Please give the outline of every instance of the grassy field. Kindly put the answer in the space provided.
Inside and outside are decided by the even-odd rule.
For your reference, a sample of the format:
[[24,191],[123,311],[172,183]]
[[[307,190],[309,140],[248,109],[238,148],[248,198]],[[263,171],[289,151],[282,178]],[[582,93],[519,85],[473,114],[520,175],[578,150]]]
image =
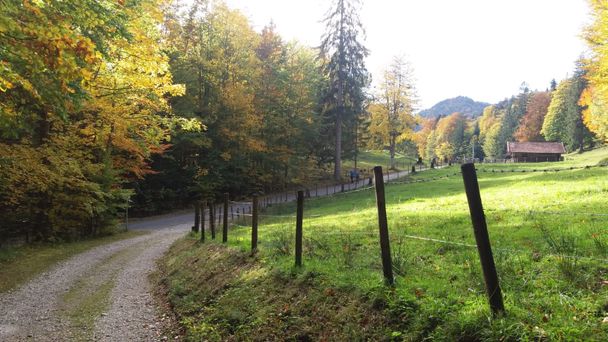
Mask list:
[[[420,173],[407,180],[433,180],[422,183],[387,185],[387,209],[396,285],[393,289],[383,286],[374,195],[372,190],[307,201],[305,205],[304,236],[304,266],[300,269],[293,268],[294,205],[276,206],[265,212],[261,222],[259,254],[249,258],[250,230],[245,224],[232,230],[227,247],[212,243],[200,246],[193,236],[178,243],[165,259],[166,283],[191,340],[270,339],[280,335],[286,339],[425,340],[608,340],[608,167],[596,167],[568,170],[572,167],[594,166],[607,161],[608,149],[599,149],[580,155],[571,155],[562,163],[516,164],[478,164],[479,182],[507,314],[491,319],[461,176],[457,166]],[[204,263],[203,267],[187,267],[192,263]]]
[[60,262],[89,249],[105,244],[124,239],[131,238],[145,233],[138,231],[129,231],[99,238],[70,243],[29,245],[18,247],[0,249],[0,293],[13,289]]

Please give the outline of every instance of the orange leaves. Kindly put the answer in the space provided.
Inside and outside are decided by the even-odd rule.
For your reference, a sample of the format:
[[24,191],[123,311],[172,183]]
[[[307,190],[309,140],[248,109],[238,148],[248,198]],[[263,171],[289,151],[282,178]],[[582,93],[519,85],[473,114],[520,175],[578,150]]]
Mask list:
[[35,3],[31,3],[33,2],[29,0],[23,0],[22,4],[24,9],[29,12],[37,16],[41,16],[42,14],[40,7],[41,4],[40,1],[32,1]]
[[535,141],[544,141],[540,133],[544,119],[548,111],[548,108],[551,102],[551,95],[547,92],[536,92],[532,93],[528,102],[525,115],[521,119],[519,126],[514,135],[518,142]]

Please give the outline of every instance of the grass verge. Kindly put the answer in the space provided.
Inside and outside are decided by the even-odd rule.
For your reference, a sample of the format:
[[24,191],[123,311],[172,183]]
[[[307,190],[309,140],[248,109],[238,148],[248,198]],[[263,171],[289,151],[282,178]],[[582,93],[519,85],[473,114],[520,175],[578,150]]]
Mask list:
[[92,248],[109,243],[138,236],[146,233],[139,231],[129,231],[99,238],[70,243],[49,245],[45,244],[39,245],[30,245],[0,249],[0,294],[15,288],[60,262],[80,253]]
[[365,295],[354,287],[337,289],[326,276],[312,272],[293,270],[287,272],[262,266],[258,258],[242,251],[213,243],[201,245],[195,237],[191,236],[177,242],[166,255],[161,269],[164,275],[161,285],[170,289],[168,294],[185,332],[185,340],[194,341],[208,340],[212,341],[279,340],[309,341],[318,340],[381,340],[384,336],[391,335],[391,323],[406,317],[400,312],[385,317],[383,310],[388,305],[383,294],[387,290],[379,286],[376,299]]

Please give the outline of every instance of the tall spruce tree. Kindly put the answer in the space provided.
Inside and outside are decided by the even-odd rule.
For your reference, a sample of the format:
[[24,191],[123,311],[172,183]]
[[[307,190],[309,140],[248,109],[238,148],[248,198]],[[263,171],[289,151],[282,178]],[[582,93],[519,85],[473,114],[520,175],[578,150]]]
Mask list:
[[335,120],[335,153],[334,178],[339,180],[341,176],[342,138],[342,127],[354,123],[358,114],[362,112],[365,95],[364,90],[369,83],[369,75],[364,63],[364,59],[369,53],[360,40],[364,33],[358,14],[359,0],[335,0],[324,20],[326,31],[323,36],[320,48],[320,57],[324,63],[323,70],[329,80],[329,85],[326,96],[324,98],[328,114]]

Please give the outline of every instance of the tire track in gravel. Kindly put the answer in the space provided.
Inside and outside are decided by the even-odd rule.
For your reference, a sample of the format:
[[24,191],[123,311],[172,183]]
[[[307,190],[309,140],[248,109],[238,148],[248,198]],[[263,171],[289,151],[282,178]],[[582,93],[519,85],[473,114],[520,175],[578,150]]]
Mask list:
[[191,228],[186,224],[158,230],[142,236],[101,246],[75,256],[61,263],[15,290],[0,295],[0,341],[56,341],[93,340],[124,341],[150,341],[159,340],[162,327],[151,292],[152,286],[147,277],[155,269],[155,262],[175,240],[184,235]]

